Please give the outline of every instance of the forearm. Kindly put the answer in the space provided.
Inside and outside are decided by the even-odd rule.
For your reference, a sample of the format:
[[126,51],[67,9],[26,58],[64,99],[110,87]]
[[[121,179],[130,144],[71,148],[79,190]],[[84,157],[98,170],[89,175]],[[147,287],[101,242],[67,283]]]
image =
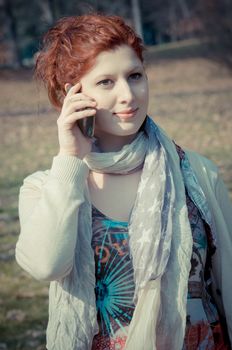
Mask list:
[[231,344],[232,344],[232,300],[231,295],[232,283],[231,276],[232,254],[232,205],[231,201],[229,197],[228,191],[221,177],[218,177],[215,190],[217,201],[223,218],[220,232],[218,232],[218,248],[220,255],[220,269],[217,280],[222,282],[217,286],[221,293],[223,305],[227,323],[227,326]]
[[55,158],[50,173],[45,174],[43,173],[33,175],[26,179],[24,185],[20,190],[19,208],[21,231],[16,247],[16,259],[20,266],[37,279],[46,280],[52,280],[61,278],[67,274],[72,268],[77,235],[78,215],[79,208],[84,200],[84,192],[85,184],[88,173],[88,168],[83,162],[74,157],[59,156]]

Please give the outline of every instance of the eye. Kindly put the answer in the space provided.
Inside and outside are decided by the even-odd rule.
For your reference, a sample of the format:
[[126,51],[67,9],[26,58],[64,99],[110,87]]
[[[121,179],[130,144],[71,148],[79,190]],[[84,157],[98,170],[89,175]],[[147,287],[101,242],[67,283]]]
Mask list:
[[112,84],[114,82],[110,79],[106,79],[99,81],[97,84],[97,85],[108,86]]
[[142,74],[138,72],[137,72],[130,74],[129,78],[133,80],[139,80],[142,76]]

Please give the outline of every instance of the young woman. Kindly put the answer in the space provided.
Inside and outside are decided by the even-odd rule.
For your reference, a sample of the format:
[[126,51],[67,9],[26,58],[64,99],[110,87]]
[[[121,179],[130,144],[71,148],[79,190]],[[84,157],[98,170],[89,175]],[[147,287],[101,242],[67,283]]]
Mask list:
[[[143,46],[140,38],[118,17],[93,14],[61,19],[44,37],[44,46],[37,59],[36,73],[45,83],[52,104],[60,110],[58,121],[59,154],[54,157],[50,170],[33,174],[26,178],[20,192],[19,208],[21,231],[16,248],[16,258],[21,267],[37,279],[50,281],[49,304],[49,321],[47,331],[47,346],[49,350],[123,349],[132,350],[229,349],[232,338],[232,281],[230,269],[232,262],[232,211],[227,192],[215,166],[208,160],[192,152],[185,152],[171,141],[159,127],[147,116],[148,96],[148,83],[143,64]],[[95,116],[94,137],[87,137],[80,131],[80,121]]]

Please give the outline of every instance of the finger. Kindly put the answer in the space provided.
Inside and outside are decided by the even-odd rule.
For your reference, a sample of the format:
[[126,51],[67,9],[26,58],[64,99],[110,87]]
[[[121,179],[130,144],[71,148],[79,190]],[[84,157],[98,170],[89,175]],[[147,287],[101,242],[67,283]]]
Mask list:
[[73,111],[83,111],[87,109],[95,108],[96,106],[96,102],[92,101],[80,101],[76,102],[76,100],[72,105]]
[[75,112],[83,112],[86,110],[92,109],[96,110],[96,102],[92,101],[76,101],[72,103],[71,103],[67,105],[66,103],[66,105],[62,112],[61,117],[61,119],[66,118],[67,118],[67,116]]
[[67,95],[72,86],[72,84],[68,83],[66,83],[65,86],[65,91]]
[[63,125],[67,125],[72,124],[77,121],[84,118],[94,116],[96,113],[96,109],[93,109],[89,108],[91,109],[86,109],[82,111],[78,111],[68,115],[66,118],[58,118],[57,122],[59,123],[59,122],[63,124]]
[[76,94],[75,94],[69,97],[69,100],[73,102],[74,101],[84,101],[88,103],[89,102],[94,102],[96,103],[95,99],[89,96],[85,95],[82,93],[78,93]]
[[81,84],[79,81],[77,84],[73,85],[69,83],[66,83],[65,85],[65,89],[66,93],[69,97],[70,94],[70,96],[78,92],[78,90],[79,92],[81,88]]

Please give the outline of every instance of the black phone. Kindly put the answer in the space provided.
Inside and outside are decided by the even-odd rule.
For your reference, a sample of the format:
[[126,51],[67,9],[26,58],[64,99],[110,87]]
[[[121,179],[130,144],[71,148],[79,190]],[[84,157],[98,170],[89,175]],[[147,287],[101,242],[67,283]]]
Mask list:
[[94,135],[95,117],[96,116],[88,116],[90,117],[86,117],[77,121],[77,123],[80,129],[84,136],[89,137],[93,137]]
[[[94,136],[95,118],[95,116],[90,116],[81,119],[77,121],[78,126],[85,137],[90,137],[90,138]],[[68,92],[72,86],[71,87],[71,83],[70,85],[67,89],[66,87],[66,93],[68,93]]]

